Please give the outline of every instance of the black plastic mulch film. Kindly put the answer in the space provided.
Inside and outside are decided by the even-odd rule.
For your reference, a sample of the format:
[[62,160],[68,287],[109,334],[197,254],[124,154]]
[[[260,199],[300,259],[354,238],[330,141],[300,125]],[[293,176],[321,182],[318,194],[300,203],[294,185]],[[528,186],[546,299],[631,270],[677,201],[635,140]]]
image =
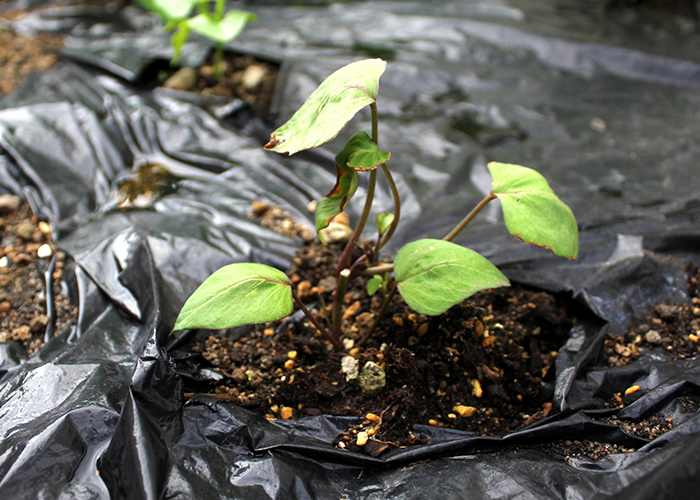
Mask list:
[[[601,344],[608,328],[617,333],[659,301],[684,302],[688,271],[700,264],[700,186],[695,175],[700,154],[700,57],[697,35],[675,16],[640,16],[632,27],[623,15],[592,8],[588,1],[443,2],[357,3],[308,6],[246,5],[259,15],[233,46],[283,62],[272,123],[265,123],[241,103],[201,99],[175,92],[139,90],[135,84],[152,59],[168,56],[168,37],[153,18],[137,8],[56,7],[19,19],[12,27],[26,34],[49,30],[66,35],[65,58],[52,72],[34,76],[0,104],[0,191],[20,194],[51,224],[58,243],[77,263],[69,284],[80,310],[77,324],[58,333],[30,362],[17,359],[10,344],[0,346],[0,498],[348,498],[518,498],[527,499],[696,498],[696,480],[700,475],[700,416],[678,410],[679,397],[700,396],[700,365],[697,358],[673,362],[661,356],[619,368],[605,367]],[[404,204],[404,226],[395,245],[420,235],[439,236],[481,198],[490,181],[484,165],[491,160],[526,164],[542,172],[581,222],[581,257],[575,262],[558,260],[508,237],[493,206],[460,241],[495,261],[513,280],[568,294],[594,314],[578,324],[557,357],[551,417],[501,439],[430,428],[433,444],[392,451],[376,459],[335,449],[329,442],[353,420],[327,416],[273,423],[222,400],[200,394],[183,405],[181,372],[168,352],[177,346],[168,333],[184,300],[207,275],[228,262],[257,261],[285,268],[298,244],[249,221],[245,213],[253,199],[281,205],[299,220],[311,222],[305,206],[333,185],[333,150],[369,118],[363,112],[335,142],[315,153],[282,158],[260,148],[275,124],[288,117],[322,79],[345,62],[376,55],[390,61],[380,89],[381,141],[389,145]],[[174,189],[141,209],[119,210],[116,201],[116,183],[148,162],[163,164],[177,179]],[[636,452],[562,462],[532,449],[512,451],[514,446],[563,440],[585,439],[638,447]],[[600,421],[607,414],[635,421],[655,415],[671,416],[678,425],[650,443]],[[622,409],[604,409],[604,401],[633,383],[643,387],[644,396]],[[190,63],[200,61],[210,47],[194,37],[182,56]],[[663,34],[655,44],[638,34],[640,23]],[[390,208],[391,198],[381,184],[376,209]]]

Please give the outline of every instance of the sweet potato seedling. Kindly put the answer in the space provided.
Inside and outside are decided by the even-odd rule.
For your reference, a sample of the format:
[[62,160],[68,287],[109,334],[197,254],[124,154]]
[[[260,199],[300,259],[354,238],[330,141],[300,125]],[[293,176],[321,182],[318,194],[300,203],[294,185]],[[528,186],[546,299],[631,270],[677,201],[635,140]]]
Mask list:
[[[170,65],[177,65],[184,45],[191,30],[217,43],[214,68],[216,78],[220,79],[222,75],[221,63],[223,55],[224,44],[236,39],[249,21],[257,20],[257,16],[250,12],[239,10],[225,10],[225,0],[171,0],[138,0],[143,7],[159,16],[167,31],[174,31],[170,41],[174,52]],[[190,16],[195,7],[199,13],[191,18]]]
[[[179,314],[174,329],[220,329],[281,319],[290,314],[296,304],[320,333],[326,337],[337,351],[343,350],[341,323],[345,293],[349,282],[359,275],[369,276],[368,289],[370,295],[383,287],[384,299],[370,326],[355,345],[361,345],[371,336],[397,290],[411,308],[424,315],[439,315],[480,290],[510,285],[508,279],[491,263],[476,252],[451,242],[488,203],[500,199],[507,231],[525,242],[549,248],[555,255],[576,259],[578,252],[578,229],[572,210],[557,197],[541,174],[524,166],[493,162],[488,165],[493,180],[491,192],[443,239],[423,239],[407,244],[398,251],[393,264],[377,263],[379,252],[391,238],[399,222],[401,205],[397,189],[387,164],[392,154],[379,149],[377,100],[379,79],[387,65],[382,59],[370,59],[349,64],[329,76],[311,95],[289,121],[273,132],[265,149],[290,154],[320,146],[332,140],[358,111],[367,106],[371,109],[371,135],[363,131],[356,133],[336,156],[337,182],[330,192],[318,205],[316,212],[316,230],[322,241],[322,232],[338,214],[343,211],[357,190],[360,174],[369,176],[363,211],[338,262],[331,317],[323,324],[308,310],[295,293],[287,276],[279,270],[262,264],[238,263],[223,267],[210,276],[189,298]],[[375,246],[352,262],[351,257],[369,218],[379,170],[387,179],[393,195],[394,213],[377,215],[377,240]]]

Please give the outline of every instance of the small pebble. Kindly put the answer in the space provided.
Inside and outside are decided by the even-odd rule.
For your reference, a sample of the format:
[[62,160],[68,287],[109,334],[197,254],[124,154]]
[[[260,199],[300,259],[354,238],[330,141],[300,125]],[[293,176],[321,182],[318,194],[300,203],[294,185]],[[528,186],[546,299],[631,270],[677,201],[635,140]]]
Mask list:
[[428,424],[432,426],[435,426],[439,423],[434,419],[430,419],[428,422]]
[[472,393],[475,397],[480,398],[482,397],[483,393],[482,387],[481,386],[479,380],[475,379],[473,381],[472,379],[472,384],[473,388]]
[[426,323],[421,324],[418,330],[418,333],[419,337],[423,337],[428,331],[429,327],[429,323],[426,322]]
[[18,209],[21,203],[21,199],[18,196],[9,194],[0,194],[0,211],[9,211]]
[[31,339],[31,332],[30,327],[26,325],[22,325],[12,331],[11,338],[17,341],[27,341]]
[[292,418],[293,414],[293,408],[289,407],[282,407],[280,410],[280,415],[284,420]]
[[378,422],[380,419],[381,418],[377,415],[373,413],[369,413],[365,415],[365,419],[371,422]]
[[0,313],[2,313],[4,314],[10,311],[11,309],[11,303],[8,301],[2,301],[4,302],[0,302]]
[[662,340],[661,336],[658,331],[654,330],[650,330],[645,334],[644,338],[647,343],[654,344],[661,344]]
[[369,437],[367,433],[368,432],[362,431],[357,434],[357,439],[356,444],[359,446],[364,446],[367,442],[369,438]]
[[187,91],[192,89],[196,86],[198,78],[197,70],[185,67],[180,69],[163,83],[163,87],[175,90],[180,90]]
[[482,342],[482,347],[487,347],[495,343],[496,339],[495,337],[486,337]]
[[38,250],[37,251],[37,256],[40,258],[47,258],[51,256],[53,252],[49,244],[45,244],[41,246],[40,246]]
[[297,352],[296,350],[292,350],[287,353],[287,357],[292,360],[296,358],[298,353]]
[[477,409],[475,407],[462,405],[457,405],[453,407],[453,411],[465,418],[468,418],[472,416],[476,413]]
[[690,341],[697,343],[699,339],[698,335],[693,334],[689,334],[688,337]]
[[295,367],[294,366],[295,363],[293,359],[288,359],[284,364],[284,368],[287,370],[291,370]]
[[640,386],[638,385],[634,385],[625,390],[625,396],[636,392],[640,390]]

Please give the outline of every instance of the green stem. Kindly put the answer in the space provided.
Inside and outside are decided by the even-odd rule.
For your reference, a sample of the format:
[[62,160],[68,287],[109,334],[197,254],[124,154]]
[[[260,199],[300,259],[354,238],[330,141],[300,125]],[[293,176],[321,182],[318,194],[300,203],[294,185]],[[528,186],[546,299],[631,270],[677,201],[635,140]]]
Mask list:
[[216,80],[221,80],[223,76],[223,71],[222,67],[224,44],[221,42],[219,42],[216,47],[214,68],[215,76]]
[[214,21],[219,22],[223,19],[225,8],[225,6],[226,0],[216,0],[214,16]]
[[488,203],[497,197],[497,196],[490,192],[456,227],[446,236],[442,239],[445,241],[452,241],[472,220]]
[[335,350],[339,352],[343,350],[343,346],[335,335],[330,332],[319,323],[318,321],[305,306],[298,296],[294,290],[292,290],[292,296],[294,301],[307,318],[322,335],[331,342],[335,349]]
[[[343,270],[347,268],[347,263],[353,250],[363,231],[370,214],[376,185],[377,173],[376,169],[370,172],[368,188],[364,207],[359,220],[355,229],[339,260],[337,271],[338,275]],[[372,140],[378,144],[378,116],[376,104],[371,102],[370,107],[372,115]],[[338,299],[336,294],[336,300]]]
[[394,204],[394,219],[390,227],[381,240],[381,244],[378,243],[377,250],[377,259],[379,256],[379,250],[386,245],[393,235],[399,222],[401,210],[401,203],[397,187],[389,169],[384,162],[381,166],[384,173],[390,186],[392,193]]

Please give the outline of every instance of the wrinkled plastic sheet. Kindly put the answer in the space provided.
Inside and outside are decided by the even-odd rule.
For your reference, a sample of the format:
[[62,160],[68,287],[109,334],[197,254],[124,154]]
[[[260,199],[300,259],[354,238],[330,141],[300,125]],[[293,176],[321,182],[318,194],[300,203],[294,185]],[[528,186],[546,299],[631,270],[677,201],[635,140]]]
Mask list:
[[[215,104],[165,91],[144,92],[132,86],[147,60],[103,48],[123,46],[126,31],[138,48],[163,35],[143,14],[72,10],[29,17],[25,30],[58,30],[74,37],[67,52],[73,60],[27,82],[0,110],[0,190],[20,194],[51,224],[59,244],[76,262],[67,284],[80,311],[77,323],[56,335],[31,361],[20,360],[5,343],[0,360],[0,495],[4,498],[427,498],[694,498],[693,484],[700,471],[700,420],[678,408],[680,397],[698,396],[700,367],[696,358],[673,362],[663,356],[611,370],[601,357],[605,333],[618,333],[657,301],[683,302],[689,269],[700,264],[698,187],[688,174],[698,156],[697,125],[689,119],[699,109],[694,63],[595,40],[571,40],[560,33],[543,34],[535,19],[542,13],[522,2],[510,7],[485,3],[446,3],[445,10],[405,1],[306,8],[260,7],[261,19],[236,42],[245,49],[283,54],[290,65],[277,102],[277,114],[284,119],[328,72],[364,52],[381,50],[391,62],[381,88],[382,129],[402,191],[406,224],[396,240],[438,235],[483,195],[486,159],[524,163],[542,170],[582,223],[580,259],[576,262],[554,259],[505,235],[497,208],[492,207],[460,242],[493,259],[511,279],[569,296],[587,311],[556,358],[556,378],[543,389],[552,393],[553,415],[503,438],[423,427],[433,442],[372,458],[334,449],[330,441],[355,420],[328,416],[274,423],[217,398],[200,394],[182,404],[183,379],[192,380],[169,332],[184,300],[213,270],[233,261],[257,261],[285,268],[299,244],[248,221],[245,213],[253,199],[279,204],[299,220],[310,222],[306,203],[322,196],[333,182],[332,147],[283,159],[260,150],[271,128],[242,104]],[[177,188],[143,209],[119,210],[116,201],[117,183],[146,162],[160,163],[178,178]],[[638,452],[557,461],[532,446],[563,439],[586,439],[638,447]],[[650,443],[599,421],[609,415],[636,420],[659,414],[680,424]],[[604,401],[635,383],[646,395],[621,410],[605,409]],[[377,210],[391,206],[389,193],[381,186]],[[358,33],[376,21],[385,29]]]

